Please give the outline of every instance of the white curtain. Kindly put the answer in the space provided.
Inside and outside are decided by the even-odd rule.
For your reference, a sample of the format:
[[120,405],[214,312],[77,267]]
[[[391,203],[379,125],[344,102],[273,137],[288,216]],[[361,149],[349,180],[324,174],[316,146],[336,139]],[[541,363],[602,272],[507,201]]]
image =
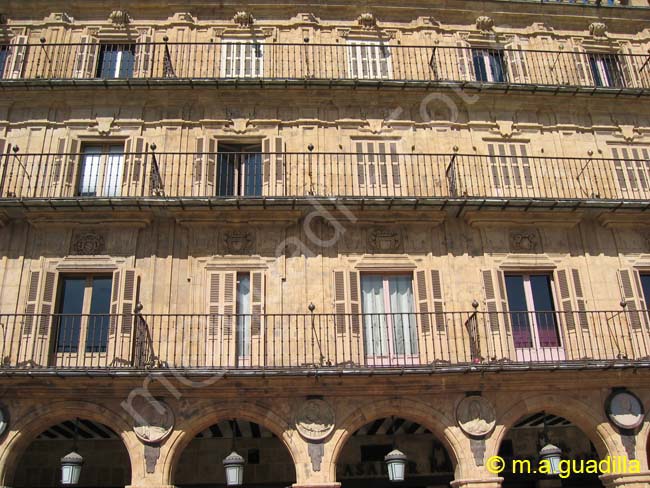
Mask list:
[[417,354],[418,349],[416,323],[414,313],[414,308],[412,286],[412,278],[409,276],[392,276],[388,278],[390,302],[393,339],[393,353],[397,355],[410,355]]
[[237,297],[237,355],[240,357],[246,357],[250,356],[251,322],[251,318],[250,276],[246,274],[238,276]]
[[376,275],[367,275],[362,277],[362,308],[364,316],[364,327],[366,354],[368,356],[386,356],[388,353],[388,334],[385,310],[383,283],[383,277]]

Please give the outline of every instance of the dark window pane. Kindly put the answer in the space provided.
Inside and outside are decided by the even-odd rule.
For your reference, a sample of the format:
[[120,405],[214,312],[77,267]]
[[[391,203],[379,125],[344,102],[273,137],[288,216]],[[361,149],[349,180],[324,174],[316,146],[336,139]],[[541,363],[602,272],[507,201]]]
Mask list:
[[218,156],[218,196],[230,196],[235,194],[235,180],[236,160],[238,155],[231,153],[220,153]]
[[542,347],[560,347],[560,340],[552,294],[550,277],[547,275],[531,275],[530,280],[533,296],[534,307],[536,312],[535,316],[536,320],[540,345]]
[[63,277],[61,283],[61,289],[59,303],[57,322],[57,352],[77,352],[78,350],[82,311],[86,278],[84,277]]
[[497,51],[489,53],[490,63],[492,73],[493,77],[493,82],[504,82],[504,75],[503,56],[502,52]]
[[645,309],[650,311],[650,274],[646,275],[640,275],[643,292]]
[[522,275],[506,275],[505,279],[506,285],[506,290],[515,347],[520,348],[528,348],[532,347],[532,339],[530,327],[528,311],[524,289],[524,280]]
[[249,196],[260,196],[262,193],[262,159],[260,154],[244,154],[243,159],[246,169],[245,174],[244,191],[244,195]]
[[473,50],[473,61],[475,74],[477,81],[488,81],[487,72],[483,56],[483,50]]
[[4,77],[3,76],[4,71],[8,55],[8,48],[5,44],[4,46],[0,46],[0,78]]
[[135,49],[134,45],[120,45],[106,44],[101,46],[99,55],[98,72],[98,76],[104,78],[131,78],[133,74],[135,59]]
[[106,352],[108,343],[108,339],[109,319],[112,281],[111,277],[95,277],[93,281],[91,302],[86,341],[86,352]]

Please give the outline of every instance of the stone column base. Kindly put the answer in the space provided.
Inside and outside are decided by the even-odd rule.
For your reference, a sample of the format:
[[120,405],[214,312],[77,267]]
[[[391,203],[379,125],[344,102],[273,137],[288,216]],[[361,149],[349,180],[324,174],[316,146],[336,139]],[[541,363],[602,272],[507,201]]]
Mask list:
[[650,484],[650,471],[646,471],[638,474],[608,474],[600,476],[600,478],[606,488],[647,488]]
[[294,484],[293,483],[292,488],[340,488],[342,484],[338,483],[326,483],[324,484]]
[[498,478],[477,479],[457,480],[451,481],[451,486],[454,488],[500,488],[504,478],[496,477]]

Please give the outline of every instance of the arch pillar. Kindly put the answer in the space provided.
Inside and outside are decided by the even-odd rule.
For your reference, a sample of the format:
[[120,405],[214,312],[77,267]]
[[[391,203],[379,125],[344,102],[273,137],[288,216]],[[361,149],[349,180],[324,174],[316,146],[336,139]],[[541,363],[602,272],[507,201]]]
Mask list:
[[600,478],[605,488],[647,488],[650,484],[650,471],[646,471],[638,474],[608,474],[600,476]]
[[488,474],[485,478],[475,479],[455,480],[451,482],[451,487],[454,488],[501,488],[501,486],[504,478],[494,477]]

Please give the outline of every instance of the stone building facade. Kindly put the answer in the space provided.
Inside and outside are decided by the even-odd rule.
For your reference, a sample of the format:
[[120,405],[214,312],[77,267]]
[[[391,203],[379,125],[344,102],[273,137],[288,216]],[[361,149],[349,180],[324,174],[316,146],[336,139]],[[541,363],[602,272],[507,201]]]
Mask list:
[[[74,448],[85,458],[79,486],[159,488],[224,485],[223,459],[233,449],[245,457],[245,486],[313,488],[389,486],[383,457],[396,445],[408,458],[406,486],[482,488],[544,486],[595,486],[637,488],[650,486],[648,423],[650,348],[650,115],[650,6],[646,0],[528,2],[513,0],[427,2],[367,2],[362,5],[151,1],[123,2],[9,1],[0,6],[0,324],[2,332],[0,379],[0,487],[58,487],[61,457]],[[565,460],[625,459],[637,469],[557,477],[493,470],[491,457],[537,461],[544,443],[558,445]]]

